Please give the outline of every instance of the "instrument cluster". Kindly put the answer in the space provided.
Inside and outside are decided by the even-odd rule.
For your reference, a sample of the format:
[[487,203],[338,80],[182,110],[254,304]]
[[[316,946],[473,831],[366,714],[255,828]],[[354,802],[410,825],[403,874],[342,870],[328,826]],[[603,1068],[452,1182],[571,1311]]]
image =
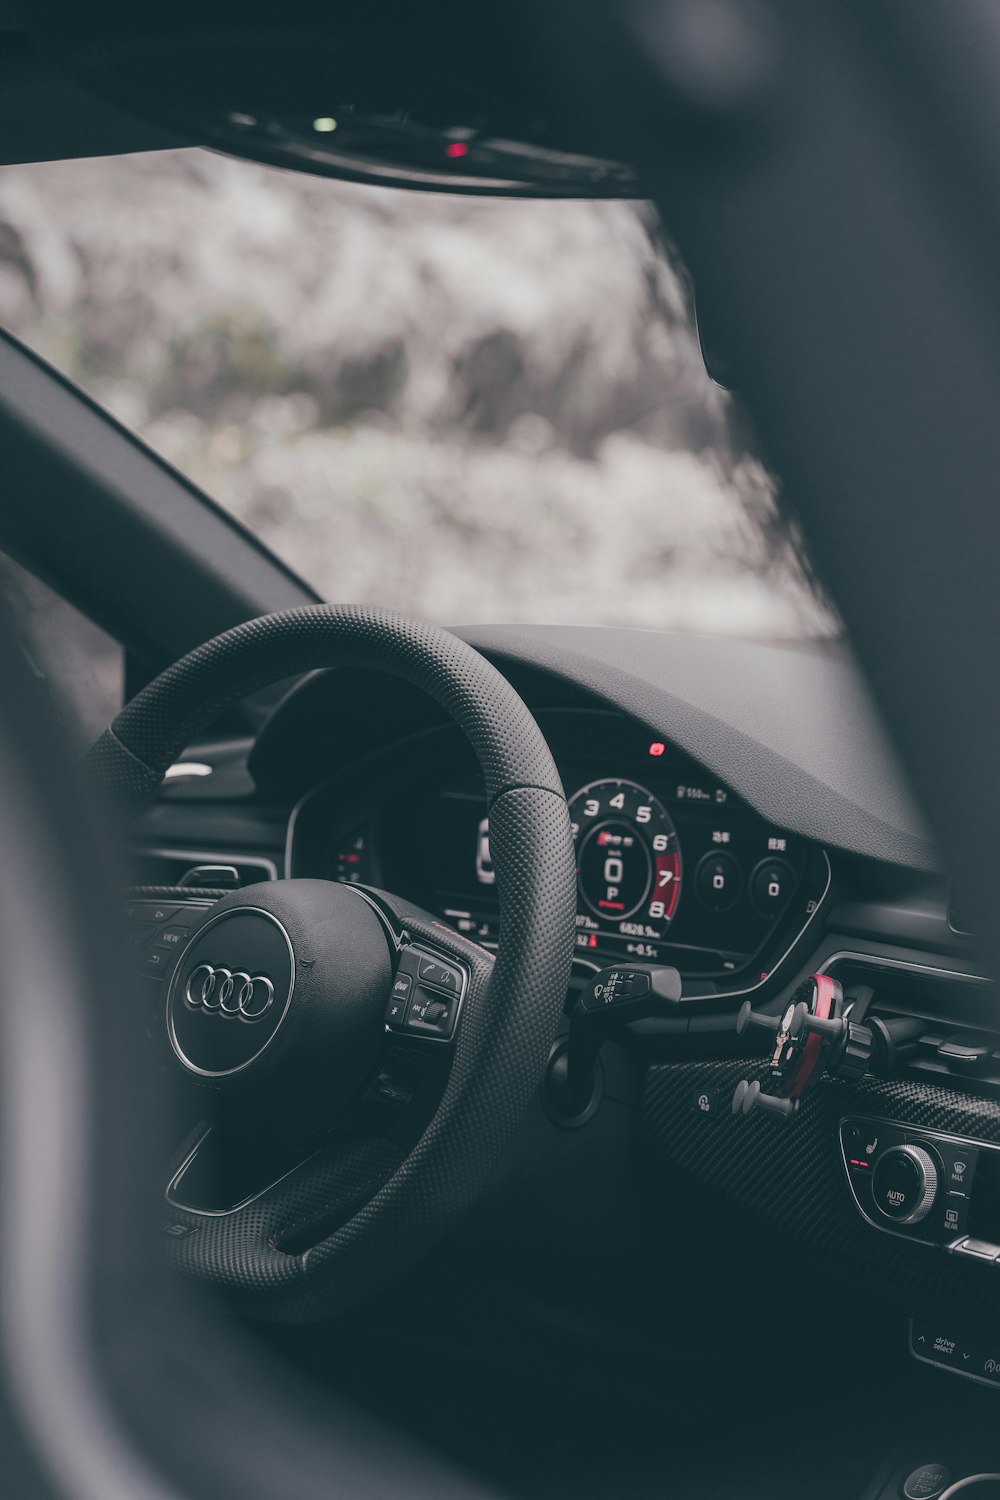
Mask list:
[[[578,885],[577,944],[579,957],[596,965],[643,960],[673,964],[710,994],[754,985],[765,976],[803,930],[829,887],[829,865],[823,850],[767,822],[684,752],[619,716],[565,712],[548,716],[543,725],[567,791],[577,858]],[[365,828],[354,828],[336,842],[323,874],[351,882],[374,882],[405,895],[488,947],[499,935],[499,911],[484,791],[474,766],[461,759],[390,792]]]

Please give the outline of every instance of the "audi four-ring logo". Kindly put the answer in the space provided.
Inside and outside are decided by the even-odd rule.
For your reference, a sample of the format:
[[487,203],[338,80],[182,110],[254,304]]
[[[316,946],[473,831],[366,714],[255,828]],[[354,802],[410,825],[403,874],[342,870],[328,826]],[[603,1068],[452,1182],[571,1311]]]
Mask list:
[[202,963],[191,972],[185,987],[185,1000],[189,1006],[253,1022],[263,1019],[274,1001],[274,987],[270,979],[260,974],[252,975],[244,971],[237,971]]

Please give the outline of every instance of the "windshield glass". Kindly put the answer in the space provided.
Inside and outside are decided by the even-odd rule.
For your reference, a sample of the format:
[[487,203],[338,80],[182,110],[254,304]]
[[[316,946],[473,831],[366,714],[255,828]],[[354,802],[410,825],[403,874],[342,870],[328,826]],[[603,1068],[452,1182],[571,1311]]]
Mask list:
[[751,450],[734,404],[705,374],[686,291],[659,244],[654,218],[644,205],[478,200],[333,183],[189,150],[157,155],[0,168],[0,322],[71,376],[236,516],[328,599],[392,606],[446,623],[534,621],[669,627],[784,638],[827,635],[836,629],[778,518],[772,482]]

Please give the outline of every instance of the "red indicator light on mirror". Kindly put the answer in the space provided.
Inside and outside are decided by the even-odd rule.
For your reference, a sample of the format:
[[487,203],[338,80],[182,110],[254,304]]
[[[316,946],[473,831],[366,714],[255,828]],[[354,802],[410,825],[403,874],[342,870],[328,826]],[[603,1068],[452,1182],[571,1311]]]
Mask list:
[[652,757],[661,757],[665,752],[666,747],[664,743],[656,741],[650,744],[648,753]]
[[446,148],[445,153],[448,158],[455,159],[465,157],[469,151],[469,146],[463,142],[452,142]]

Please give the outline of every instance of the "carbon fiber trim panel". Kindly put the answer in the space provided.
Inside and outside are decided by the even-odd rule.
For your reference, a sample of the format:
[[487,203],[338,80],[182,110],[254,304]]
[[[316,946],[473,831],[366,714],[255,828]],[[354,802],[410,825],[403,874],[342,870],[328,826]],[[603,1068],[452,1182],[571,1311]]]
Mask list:
[[[958,1261],[941,1250],[884,1234],[863,1221],[852,1199],[842,1165],[838,1136],[839,1119],[854,1114],[1000,1143],[1000,1105],[918,1082],[865,1080],[853,1085],[823,1079],[791,1124],[761,1115],[733,1118],[724,1104],[741,1078],[747,1075],[747,1062],[738,1061],[651,1066],[645,1081],[641,1108],[644,1136],[657,1154],[708,1184],[760,1218],[846,1268],[888,1278],[918,1294],[975,1301],[1000,1310],[1000,1269]],[[696,1111],[692,1099],[703,1088],[719,1088],[723,1103],[719,1112],[709,1117]]]

